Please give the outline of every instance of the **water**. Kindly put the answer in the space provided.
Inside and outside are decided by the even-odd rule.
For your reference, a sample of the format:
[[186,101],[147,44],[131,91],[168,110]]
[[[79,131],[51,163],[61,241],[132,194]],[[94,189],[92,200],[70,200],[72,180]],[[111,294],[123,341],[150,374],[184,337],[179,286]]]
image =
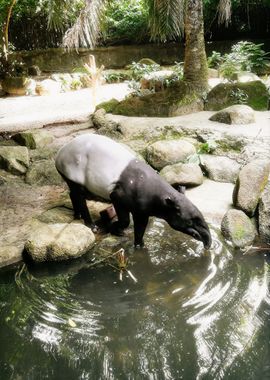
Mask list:
[[149,379],[153,380],[166,379],[236,379],[270,379],[270,342],[269,251],[261,252],[250,256],[234,251],[220,241],[213,230],[214,248],[205,255],[201,244],[165,227],[164,223],[156,220],[147,235],[146,242],[148,249],[134,251],[130,238],[121,240],[121,244],[129,258],[129,268],[137,279],[137,283],[124,275],[122,283],[119,279],[119,273],[109,266],[94,268],[89,266],[91,256],[68,263],[22,268],[1,271],[0,278],[0,380],[75,379],[116,379]]

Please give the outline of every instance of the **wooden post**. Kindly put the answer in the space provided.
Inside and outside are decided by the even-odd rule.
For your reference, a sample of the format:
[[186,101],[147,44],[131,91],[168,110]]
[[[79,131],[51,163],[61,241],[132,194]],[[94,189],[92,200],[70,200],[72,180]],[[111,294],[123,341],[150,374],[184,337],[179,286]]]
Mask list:
[[89,64],[84,64],[84,67],[90,75],[90,80],[92,91],[93,103],[94,107],[96,107],[97,99],[97,95],[98,89],[101,83],[102,71],[104,70],[104,66],[103,65],[99,68],[96,67],[95,57],[92,55],[90,55],[89,60]]

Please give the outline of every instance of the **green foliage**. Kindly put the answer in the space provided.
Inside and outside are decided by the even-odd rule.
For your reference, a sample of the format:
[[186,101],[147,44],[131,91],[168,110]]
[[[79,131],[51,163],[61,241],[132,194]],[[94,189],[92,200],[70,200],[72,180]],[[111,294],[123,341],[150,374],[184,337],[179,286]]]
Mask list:
[[257,72],[265,68],[268,61],[268,54],[262,48],[263,44],[256,44],[251,42],[245,41],[241,41],[236,44],[232,46],[231,53],[227,54],[220,58],[221,63],[219,69],[222,76],[230,80],[232,80],[236,73],[240,71],[244,71]]
[[230,94],[230,98],[232,98],[234,104],[247,104],[248,102],[249,97],[248,94],[239,88],[235,88],[237,89],[232,90]]
[[[21,76],[25,74],[26,74],[26,68],[24,64],[20,61],[15,59],[6,59],[5,55],[2,48],[0,46],[0,79],[3,79],[4,77],[11,76]],[[14,51],[14,46],[10,44],[9,45],[9,53],[13,51]]]
[[101,34],[101,38],[105,43],[122,42],[140,42],[148,36],[148,25],[147,12],[144,4],[144,0],[111,0],[108,4],[102,21]]
[[210,57],[209,56],[207,60],[208,62],[208,67],[211,68],[217,69],[220,64],[221,64],[222,60],[222,58],[221,53],[214,51],[213,51]]
[[216,141],[212,140],[208,140],[204,143],[200,144],[200,145],[196,153],[188,157],[186,161],[188,163],[193,163],[200,164],[201,162],[200,154],[210,154],[214,152],[217,149],[218,145]]
[[133,62],[132,63],[130,66],[130,69],[132,73],[132,76],[135,81],[139,81],[144,75],[149,74],[156,71],[160,70],[160,65],[156,64],[150,64],[152,65],[146,64],[144,64]]

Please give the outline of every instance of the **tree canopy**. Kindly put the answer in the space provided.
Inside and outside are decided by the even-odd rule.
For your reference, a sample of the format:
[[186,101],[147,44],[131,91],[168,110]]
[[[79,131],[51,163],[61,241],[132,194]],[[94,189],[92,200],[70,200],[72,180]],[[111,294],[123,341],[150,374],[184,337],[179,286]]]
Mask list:
[[[178,40],[182,38],[183,13],[184,0],[91,0],[17,0],[13,9],[10,27],[10,40],[17,49],[29,49],[61,46],[64,33],[75,23],[73,41],[75,36],[79,37],[79,28],[84,25],[83,32],[80,45],[90,46],[88,36],[93,37],[93,25],[97,26],[97,19],[92,9],[98,9],[97,16],[101,16],[100,28],[97,28],[98,33],[95,40],[98,44],[105,44],[142,43],[159,40],[163,41]],[[270,0],[203,0],[204,10],[205,36],[208,40],[240,38],[265,38],[269,37],[270,21]],[[0,0],[0,25],[2,30],[5,22],[8,8],[12,0]],[[71,34],[67,40],[72,41]],[[92,32],[87,25],[92,27]]]

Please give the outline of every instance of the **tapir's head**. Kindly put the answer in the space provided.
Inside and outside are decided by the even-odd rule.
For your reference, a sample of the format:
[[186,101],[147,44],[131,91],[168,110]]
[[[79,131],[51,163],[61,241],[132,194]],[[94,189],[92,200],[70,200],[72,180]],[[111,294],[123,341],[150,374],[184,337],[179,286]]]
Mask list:
[[172,228],[178,231],[180,231],[191,236],[197,240],[202,241],[206,249],[210,248],[212,241],[211,235],[208,226],[203,217],[201,213],[195,205],[184,195],[180,193],[175,193],[169,196],[164,199],[165,203],[166,215],[165,219]]

